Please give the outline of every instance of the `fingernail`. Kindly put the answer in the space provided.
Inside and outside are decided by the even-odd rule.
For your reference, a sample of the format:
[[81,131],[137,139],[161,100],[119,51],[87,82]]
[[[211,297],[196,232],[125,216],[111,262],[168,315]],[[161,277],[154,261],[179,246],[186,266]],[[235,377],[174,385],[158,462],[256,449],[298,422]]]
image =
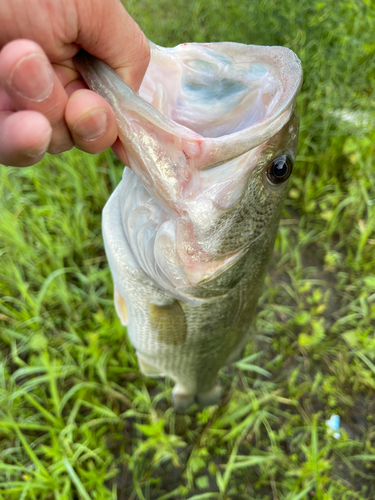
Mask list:
[[48,136],[42,143],[27,151],[25,151],[26,156],[33,158],[33,159],[43,155],[47,152],[48,147],[50,143],[50,136]]
[[14,69],[11,75],[10,82],[11,87],[20,95],[26,99],[37,102],[41,102],[48,98],[51,95],[53,87],[53,75],[48,61],[45,56],[38,54],[34,54],[21,59]]
[[108,117],[106,112],[102,109],[97,109],[86,115],[81,118],[75,125],[72,130],[76,134],[86,141],[93,141],[99,139],[104,134],[107,129]]

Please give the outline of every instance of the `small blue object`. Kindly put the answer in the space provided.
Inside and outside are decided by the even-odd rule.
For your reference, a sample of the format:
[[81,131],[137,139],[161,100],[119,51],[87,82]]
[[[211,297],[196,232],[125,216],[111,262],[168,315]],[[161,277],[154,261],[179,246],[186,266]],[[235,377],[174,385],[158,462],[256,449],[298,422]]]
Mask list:
[[329,429],[329,431],[333,436],[334,438],[339,439],[341,435],[339,431],[340,425],[340,418],[338,415],[334,414],[330,417],[330,419],[325,421]]

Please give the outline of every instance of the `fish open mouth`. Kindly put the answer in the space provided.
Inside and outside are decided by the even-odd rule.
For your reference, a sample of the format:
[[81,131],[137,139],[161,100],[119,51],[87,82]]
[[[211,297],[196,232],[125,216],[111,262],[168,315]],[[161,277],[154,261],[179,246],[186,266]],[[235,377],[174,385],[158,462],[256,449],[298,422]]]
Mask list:
[[76,55],[77,64],[89,87],[102,95],[110,102],[116,114],[121,129],[124,113],[141,116],[152,128],[156,126],[165,133],[173,135],[175,142],[182,141],[185,155],[195,158],[195,168],[202,169],[212,168],[242,154],[263,143],[278,132],[289,119],[295,98],[302,84],[302,69],[299,59],[290,49],[283,47],[265,47],[226,42],[209,44],[187,43],[171,48],[160,47],[150,42],[151,59],[138,95],[128,88],[116,73],[102,62],[85,53]]
[[[269,203],[279,211],[284,195],[273,193],[274,199],[269,202],[270,189],[259,197],[257,192],[262,191],[262,175],[257,182],[252,176],[275,153],[285,154],[290,146],[295,156],[298,122],[294,118],[294,101],[302,82],[302,72],[299,58],[286,47],[263,47],[231,43],[198,44],[188,43],[172,48],[160,47],[151,43],[151,60],[138,95],[131,90],[110,67],[86,54],[78,55],[77,64],[89,87],[103,96],[113,107],[119,128],[119,136],[126,149],[132,171],[126,169],[119,191],[122,225],[127,244],[139,267],[161,288],[171,293],[177,298],[194,301],[199,283],[210,283],[208,294],[213,292],[212,281],[217,277],[219,293],[223,294],[241,278],[244,249],[259,247],[255,252],[260,254],[267,227],[278,218],[270,215]],[[230,271],[236,267],[236,278],[222,276]],[[110,239],[110,230],[104,229],[105,238]]]
[[[204,44],[186,43],[171,49],[160,48],[152,44],[153,49],[150,64],[140,90],[140,96],[152,105],[165,116],[205,137],[217,138],[243,130],[271,115],[277,107],[282,107],[284,103],[283,92],[285,85],[288,85],[291,75],[284,70],[286,65],[292,70],[296,59],[288,49],[282,48],[282,58],[291,61],[283,61],[283,65],[275,64],[274,52],[271,60],[266,48],[262,48],[235,44]],[[293,100],[295,96],[290,93],[288,97]]]

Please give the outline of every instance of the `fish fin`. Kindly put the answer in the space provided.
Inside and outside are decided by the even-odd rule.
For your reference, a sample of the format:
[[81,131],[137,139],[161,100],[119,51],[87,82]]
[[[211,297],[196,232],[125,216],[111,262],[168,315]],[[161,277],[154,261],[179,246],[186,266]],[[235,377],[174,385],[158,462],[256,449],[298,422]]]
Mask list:
[[246,345],[249,339],[249,335],[245,335],[241,340],[240,344],[235,347],[235,348],[229,355],[226,359],[224,365],[229,365],[236,362],[240,361],[243,358]]
[[177,346],[185,343],[187,336],[187,325],[184,311],[179,300],[175,300],[171,304],[161,305],[157,305],[149,302],[149,313],[152,332],[157,334],[157,340],[162,344]]
[[128,325],[128,315],[126,303],[124,299],[119,292],[115,286],[114,289],[114,300],[116,312],[120,319],[121,323],[124,327]]
[[180,384],[176,384],[173,389],[172,394],[172,403],[175,410],[179,413],[185,413],[195,402],[195,394],[188,393],[184,387]]
[[165,376],[165,373],[164,373],[156,367],[152,366],[143,360],[137,351],[137,356],[139,367],[140,370],[143,375],[151,377],[161,377]]
[[208,391],[202,392],[197,394],[197,401],[199,405],[204,407],[207,406],[217,405],[220,403],[222,392],[221,386],[217,383],[213,388]]

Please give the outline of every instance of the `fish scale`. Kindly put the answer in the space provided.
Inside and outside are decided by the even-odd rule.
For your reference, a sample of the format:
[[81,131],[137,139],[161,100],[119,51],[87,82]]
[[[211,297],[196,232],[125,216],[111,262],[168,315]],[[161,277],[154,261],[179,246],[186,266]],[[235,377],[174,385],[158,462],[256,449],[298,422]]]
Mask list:
[[125,167],[122,180],[103,209],[103,234],[106,252],[114,281],[116,310],[136,350],[141,371],[148,376],[169,376],[176,382],[171,396],[175,408],[182,412],[195,402],[204,405],[217,404],[221,397],[217,379],[220,368],[239,359],[254,330],[255,313],[275,239],[298,141],[298,117],[293,103],[302,83],[302,70],[297,56],[287,48],[251,46],[229,43],[185,44],[172,48],[163,48],[150,43],[151,60],[138,96],[105,64],[81,52],[77,57],[77,64],[89,87],[102,95],[114,109],[119,128],[119,136],[127,152],[131,169]]

